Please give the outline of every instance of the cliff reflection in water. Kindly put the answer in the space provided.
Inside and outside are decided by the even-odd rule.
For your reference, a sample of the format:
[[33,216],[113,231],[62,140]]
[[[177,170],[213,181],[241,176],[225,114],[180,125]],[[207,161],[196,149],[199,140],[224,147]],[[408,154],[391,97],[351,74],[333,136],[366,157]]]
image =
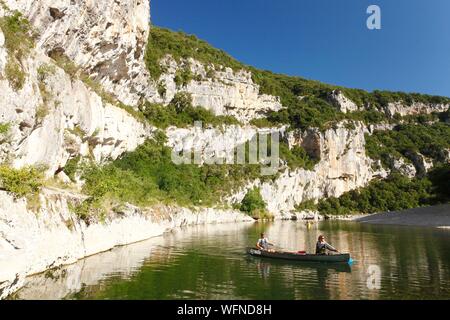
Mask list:
[[[436,229],[365,225],[356,223],[335,221],[312,224],[308,227],[304,222],[249,223],[197,226],[177,230],[162,237],[123,247],[85,259],[75,264],[29,278],[25,288],[19,291],[15,297],[21,299],[218,299],[426,299],[450,299],[450,232]],[[283,249],[296,251],[301,250],[313,251],[318,234],[324,234],[329,242],[343,252],[351,252],[355,265],[303,263],[263,259],[245,256],[245,248],[255,243],[261,231],[265,231],[269,239]],[[381,288],[373,291],[367,287],[369,265],[378,265],[381,271]]]

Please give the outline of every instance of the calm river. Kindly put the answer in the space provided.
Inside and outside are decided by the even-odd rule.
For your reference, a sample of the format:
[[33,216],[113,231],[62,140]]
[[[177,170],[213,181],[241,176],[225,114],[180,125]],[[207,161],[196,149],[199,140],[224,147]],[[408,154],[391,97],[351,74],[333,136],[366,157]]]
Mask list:
[[[14,299],[450,299],[450,231],[427,228],[363,225],[353,222],[320,222],[308,227],[304,222],[280,222],[266,224],[258,223],[227,224],[189,227],[177,230],[158,238],[120,248],[90,257],[72,265],[31,277],[24,288],[14,295]],[[280,247],[289,250],[305,249],[311,251],[319,234],[324,234],[330,243],[344,252],[350,252],[354,261],[352,265],[318,264],[277,261],[250,257],[245,254],[245,248],[255,243],[261,231],[265,231],[269,239]],[[380,270],[380,282],[368,280],[369,270]]]

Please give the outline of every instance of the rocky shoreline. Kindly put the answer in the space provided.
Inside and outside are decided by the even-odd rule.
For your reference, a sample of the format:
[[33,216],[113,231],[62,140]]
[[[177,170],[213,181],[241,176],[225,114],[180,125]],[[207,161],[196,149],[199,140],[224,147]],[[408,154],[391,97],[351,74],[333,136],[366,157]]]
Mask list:
[[410,226],[425,227],[434,227],[442,229],[450,229],[450,204],[445,204],[436,206],[417,208],[407,210],[373,214],[373,215],[361,217],[353,220],[362,223],[388,225]]
[[238,222],[250,222],[255,221],[240,211],[221,209],[204,208],[192,209],[159,205],[145,210],[129,205],[113,213],[102,221],[87,222],[77,216],[70,209],[71,204],[79,200],[80,195],[58,190],[44,189],[41,196],[41,207],[37,213],[29,210],[25,199],[16,200],[6,192],[0,191],[0,299],[4,299],[22,287],[27,276],[43,272],[47,270],[74,263],[81,259],[106,251],[118,246],[126,245],[159,236],[178,227],[192,225]]
[[283,212],[279,215],[274,218],[281,220],[304,221],[317,221],[332,220],[349,221],[353,221],[370,215],[366,214],[362,214],[354,215],[356,214],[340,215],[323,215],[318,212],[305,210],[307,211],[293,212]]

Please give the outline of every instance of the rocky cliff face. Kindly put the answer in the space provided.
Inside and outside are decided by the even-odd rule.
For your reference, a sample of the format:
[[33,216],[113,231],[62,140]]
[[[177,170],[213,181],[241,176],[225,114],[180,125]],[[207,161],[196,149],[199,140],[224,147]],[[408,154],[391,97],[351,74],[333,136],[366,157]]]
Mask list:
[[335,90],[331,92],[329,96],[329,100],[341,111],[345,113],[359,110],[359,108],[353,101],[349,99],[339,90]]
[[191,153],[197,153],[199,157],[196,163],[203,164],[209,160],[218,159],[227,159],[231,156],[230,163],[235,163],[233,158],[235,150],[247,142],[257,137],[258,134],[269,134],[273,132],[279,132],[281,133],[285,131],[285,127],[275,128],[258,128],[248,125],[245,126],[234,125],[230,126],[224,126],[220,128],[204,128],[200,127],[188,128],[179,128],[171,127],[166,130],[166,134],[168,138],[167,144],[180,158],[185,150]]
[[383,178],[389,173],[382,169],[378,170],[373,169],[374,161],[365,155],[365,135],[369,130],[361,123],[356,123],[355,128],[347,128],[349,123],[343,122],[334,128],[321,132],[316,129],[286,132],[285,128],[259,129],[249,126],[245,127],[233,126],[220,130],[212,128],[203,130],[199,129],[167,129],[168,145],[181,154],[182,150],[193,150],[200,153],[204,157],[218,157],[252,139],[258,133],[266,134],[277,130],[291,146],[302,146],[308,153],[321,160],[312,170],[281,168],[281,172],[275,180],[268,182],[254,181],[235,194],[228,198],[229,203],[240,203],[248,190],[256,186],[261,187],[261,193],[268,206],[269,211],[280,217],[289,217],[290,212],[294,210],[296,205],[308,200],[314,200],[326,197],[338,197],[346,192],[367,185],[374,177]]
[[312,170],[299,169],[295,170],[286,169],[275,181],[265,182],[255,181],[227,200],[231,202],[240,202],[246,194],[247,190],[256,186],[261,187],[261,195],[268,205],[270,211],[283,218],[290,218],[295,206],[307,200],[315,200],[327,197],[338,197],[346,192],[366,185],[375,177],[386,177],[388,173],[384,170],[373,170],[374,161],[367,157],[365,151],[365,141],[364,136],[367,131],[364,125],[358,123],[355,129],[347,129],[345,123],[341,123],[335,128],[322,132],[315,129],[308,130],[304,132],[300,131],[289,132],[286,138],[291,145],[301,145],[311,154],[319,155],[321,160]]
[[214,73],[214,80],[206,78],[206,67],[192,59],[188,59],[184,64],[189,64],[193,74],[201,77],[205,80],[191,82],[180,89],[174,82],[176,71],[183,67],[169,57],[162,62],[168,70],[160,78],[167,90],[162,98],[157,92],[155,83],[151,79],[144,62],[145,46],[148,38],[150,14],[149,1],[138,0],[116,1],[107,0],[93,1],[50,1],[9,0],[4,3],[12,10],[19,10],[29,19],[38,36],[36,46],[46,54],[64,54],[81,67],[92,77],[101,83],[104,89],[115,96],[126,105],[136,106],[144,100],[168,103],[179,90],[192,93],[194,105],[199,105],[213,111],[218,115],[226,114],[235,116],[244,122],[257,117],[262,117],[263,113],[270,110],[278,110],[282,107],[278,98],[266,95],[259,95],[259,87],[253,83],[250,72],[235,72],[228,68]]
[[4,0],[5,4],[12,10],[18,10],[29,19],[37,33],[37,47],[46,53],[60,53],[64,54],[94,77],[99,80],[107,91],[113,93],[124,103],[130,105],[136,105],[142,97],[147,98],[155,94],[155,90],[149,85],[149,77],[143,58],[149,30],[150,10],[148,0],[128,0],[122,1],[100,0],[77,1],[69,0],[43,0],[39,1],[19,0]]
[[[279,111],[282,107],[279,97],[272,96],[259,93],[259,86],[253,82],[251,73],[243,70],[235,72],[230,68],[224,68],[221,70],[214,70],[193,59],[187,59],[182,63],[178,63],[168,55],[162,62],[165,67],[166,71],[158,81],[165,87],[165,92],[162,96],[153,99],[153,101],[166,103],[170,102],[176,93],[182,91],[190,93],[193,99],[193,104],[197,106],[201,106],[213,112],[217,115],[230,115],[245,123],[253,119],[264,117],[264,114],[270,111]],[[175,79],[178,71],[188,67],[194,78],[193,80],[186,84],[177,85]]]
[[[21,167],[27,165],[45,165],[47,169],[47,175],[51,176],[60,168],[64,167],[68,159],[79,155],[91,156],[99,162],[105,159],[114,159],[124,152],[133,150],[151,134],[149,127],[138,121],[123,109],[106,102],[96,93],[79,80],[74,79],[60,68],[40,50],[36,49],[25,59],[20,63],[25,73],[24,85],[21,89],[14,88],[5,77],[0,77],[0,122],[10,125],[9,131],[0,148],[0,160],[12,163],[16,167]],[[5,48],[0,41],[0,57],[7,55]],[[0,75],[5,75],[5,64],[0,64]],[[3,33],[0,29],[0,40],[4,38]]]
[[390,103],[386,106],[385,110],[388,116],[393,116],[397,114],[401,116],[413,115],[426,114],[430,114],[434,112],[438,113],[447,111],[449,109],[450,105],[448,104],[435,103],[427,104],[420,102],[416,102],[409,105],[399,102]]

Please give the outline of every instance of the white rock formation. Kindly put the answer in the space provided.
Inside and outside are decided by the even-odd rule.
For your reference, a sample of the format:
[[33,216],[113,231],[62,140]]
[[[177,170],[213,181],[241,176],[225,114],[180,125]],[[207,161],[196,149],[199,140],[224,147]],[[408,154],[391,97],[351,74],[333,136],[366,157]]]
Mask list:
[[[221,71],[214,71],[214,78],[208,78],[208,72],[206,67],[199,62],[193,59],[188,59],[183,64],[179,64],[169,56],[162,61],[167,70],[161,77],[159,81],[165,86],[166,90],[164,97],[154,100],[156,102],[162,102],[166,103],[170,102],[176,93],[181,91],[188,92],[192,95],[194,105],[203,107],[211,111],[217,115],[230,115],[245,123],[252,119],[261,118],[269,111],[279,111],[282,107],[279,97],[276,97],[259,93],[259,86],[253,82],[251,73],[247,71],[243,70],[235,72],[230,68],[225,68]],[[197,80],[192,80],[185,86],[178,87],[174,80],[177,72],[182,68],[190,68],[192,74],[196,76]]]
[[406,162],[404,158],[400,158],[398,159],[394,159],[393,168],[402,174],[410,178],[414,178],[416,176],[417,172],[417,171],[413,164],[409,162]]
[[386,106],[385,110],[388,115],[392,117],[396,114],[398,114],[401,116],[413,115],[424,114],[430,114],[434,112],[444,112],[448,110],[450,106],[449,104],[427,104],[420,102],[416,102],[408,106],[404,103],[400,102],[396,102],[394,103],[390,103]]
[[[0,161],[7,161],[17,168],[27,165],[45,165],[47,169],[47,175],[51,176],[59,169],[64,167],[68,159],[78,155],[89,156],[100,162],[106,159],[115,159],[124,152],[133,150],[147,138],[151,135],[151,128],[137,120],[125,110],[105,102],[82,82],[70,77],[39,49],[33,50],[21,65],[27,77],[21,90],[14,89],[4,75],[5,70],[2,57],[6,51],[0,42],[0,123],[6,123],[10,125],[8,139],[0,146]],[[41,72],[45,67],[46,73]],[[4,35],[0,32],[0,39]]]
[[84,1],[62,0],[4,0],[5,4],[12,10],[20,10],[31,22],[38,35],[37,46],[47,52],[57,51],[66,55],[78,65],[82,67],[91,75],[101,82],[107,91],[116,95],[123,103],[135,106],[141,97],[150,97],[155,94],[155,90],[149,85],[149,76],[143,58],[149,31],[150,15],[149,0],[123,0],[119,1],[105,0],[90,0]]
[[338,197],[346,192],[366,185],[375,177],[387,177],[387,172],[383,170],[375,171],[372,167],[373,161],[365,154],[365,143],[364,134],[368,131],[362,123],[356,123],[356,128],[352,130],[345,128],[345,123],[340,123],[337,128],[328,130],[323,133],[313,129],[305,132],[290,132],[288,139],[291,145],[300,145],[313,155],[320,155],[320,161],[312,170],[298,169],[293,171],[289,170],[284,171],[274,182],[263,182],[257,181],[250,184],[227,200],[232,203],[241,201],[245,195],[248,189],[259,186],[261,190],[261,195],[268,205],[268,210],[281,218],[290,211],[294,210],[296,205],[307,200],[328,197]]
[[205,128],[199,127],[181,128],[171,127],[166,130],[166,134],[168,138],[167,145],[181,157],[184,151],[191,153],[195,152],[199,156],[197,164],[203,164],[206,159],[228,159],[228,155],[233,164],[234,150],[253,138],[257,139],[257,134],[269,134],[273,132],[278,132],[283,133],[286,127],[274,128],[267,128],[263,129],[252,126],[242,126],[232,125],[219,128]]
[[116,246],[128,244],[161,235],[165,232],[180,226],[213,223],[219,223],[243,221],[254,221],[243,213],[231,210],[217,209],[199,209],[195,211],[183,208],[158,206],[142,210],[129,205],[117,212],[115,216],[110,216],[103,222],[93,222],[87,225],[85,221],[79,219],[69,208],[69,203],[76,204],[82,200],[84,196],[58,190],[44,190],[42,196],[42,206],[38,213],[31,212],[27,208],[25,200],[15,200],[4,191],[0,191],[0,299],[5,297],[22,286],[25,276],[44,271],[48,269],[75,262],[84,257],[108,250]]
[[368,130],[370,134],[372,134],[376,131],[389,131],[394,129],[397,125],[398,124],[392,123],[381,123],[377,124],[372,124],[368,126]]
[[357,111],[360,109],[359,108],[353,101],[349,99],[343,94],[341,90],[336,89],[331,92],[329,97],[331,102],[342,112],[345,113],[350,112]]
[[420,153],[413,153],[409,155],[409,157],[413,163],[414,166],[416,170],[418,176],[424,176],[429,170],[433,168],[434,165],[433,160],[425,156]]

